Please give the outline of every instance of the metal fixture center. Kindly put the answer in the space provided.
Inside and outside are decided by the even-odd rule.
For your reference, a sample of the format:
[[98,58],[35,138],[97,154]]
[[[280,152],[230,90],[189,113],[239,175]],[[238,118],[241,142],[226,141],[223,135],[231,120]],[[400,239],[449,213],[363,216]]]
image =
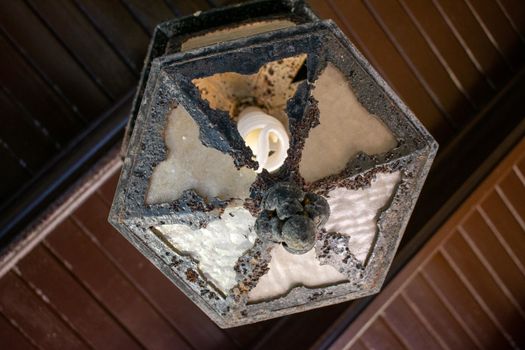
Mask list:
[[270,188],[263,198],[262,206],[263,210],[257,219],[255,225],[256,232],[261,240],[282,243],[284,248],[288,251],[294,254],[304,254],[312,249],[316,240],[316,235],[328,220],[330,213],[330,208],[326,200],[322,197],[316,194],[309,192],[303,192],[296,184],[285,182],[281,182]]

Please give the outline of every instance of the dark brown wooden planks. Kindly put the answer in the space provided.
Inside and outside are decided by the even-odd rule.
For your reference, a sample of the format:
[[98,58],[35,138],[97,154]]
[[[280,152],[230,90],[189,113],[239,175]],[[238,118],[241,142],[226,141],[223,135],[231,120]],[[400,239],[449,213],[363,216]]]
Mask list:
[[515,31],[515,32],[519,34],[522,41],[525,42],[525,10],[523,6],[523,2],[520,0],[495,0],[498,4]]
[[473,115],[474,109],[466,97],[466,93],[453,81],[443,66],[439,61],[415,26],[411,22],[409,17],[397,1],[388,1],[366,0],[364,2],[369,10],[416,76],[439,107],[449,119],[452,124],[456,127],[460,126]]
[[123,4],[134,18],[148,34],[152,35],[155,28],[158,24],[176,16],[176,15],[166,4],[163,0],[154,0],[146,2],[139,0],[122,0]]
[[410,344],[415,348],[419,349],[436,350],[441,349],[439,342],[428,330],[422,322],[421,318],[411,308],[407,303],[402,296],[398,296],[384,311],[383,317],[393,331],[402,342],[404,344]]
[[188,344],[172,327],[166,319],[155,310],[137,287],[127,278],[122,273],[114,263],[112,258],[101,251],[91,238],[85,235],[77,225],[70,220],[65,220],[46,241],[51,250],[84,284],[95,297],[133,334],[145,347],[158,348],[176,347],[182,349],[189,348]]
[[485,76],[479,71],[466,52],[459,41],[455,38],[453,32],[439,13],[435,6],[430,3],[416,0],[399,0],[399,2],[426,41],[438,60],[442,63],[448,74],[461,90],[478,109],[486,104],[489,100],[494,91],[487,81]]
[[[0,104],[3,109],[3,117],[2,124],[0,128],[0,138],[9,145],[17,157],[24,160],[28,167],[35,173],[38,169],[45,164],[46,160],[50,158],[56,154],[57,150],[55,143],[47,135],[48,131],[32,121],[32,117],[25,114],[25,113],[5,92],[0,89]],[[19,130],[24,130],[24,138],[18,135]]]
[[[110,101],[97,84],[97,82],[93,81],[82,65],[74,59],[74,54],[63,47],[61,42],[52,34],[44,24],[23,1],[1,1],[0,6],[0,27],[25,54],[35,68],[44,75],[55,88],[60,93],[73,105],[86,120],[91,120],[97,117],[110,106]],[[29,105],[32,100],[28,100],[24,105]],[[40,116],[36,113],[35,118]]]
[[43,348],[56,349],[62,348],[73,349],[88,349],[89,345],[82,340],[68,324],[53,312],[46,303],[44,298],[38,295],[37,291],[33,290],[19,277],[13,272],[8,272],[0,281],[0,311],[9,319],[20,327],[31,340]]
[[18,158],[9,149],[5,149],[6,145],[2,139],[0,139],[0,162],[4,168],[9,170],[2,175],[2,180],[0,183],[0,200],[2,201],[7,200],[10,195],[18,190],[23,186],[24,182],[29,180],[31,177],[31,172],[21,164]]
[[525,243],[523,237],[525,234],[525,228],[520,225],[516,218],[505,204],[497,192],[492,192],[487,197],[480,205],[480,210],[484,217],[494,228],[507,244],[515,257],[516,255],[523,268],[525,265]]
[[465,2],[483,29],[489,39],[494,46],[507,63],[514,71],[518,71],[525,59],[525,48],[524,43],[520,40],[519,35],[515,31],[496,1],[492,0],[465,0]]
[[427,278],[443,296],[450,305],[454,305],[454,309],[461,318],[465,326],[474,337],[482,344],[499,344],[503,347],[509,345],[504,335],[505,333],[494,318],[492,313],[487,309],[485,304],[480,305],[480,303],[466,286],[458,275],[450,266],[446,259],[440,254],[436,254],[429,262],[426,266],[423,272]]
[[513,339],[519,344],[525,344],[525,336],[521,330],[525,325],[525,321],[515,308],[511,300],[505,294],[498,282],[486,269],[482,263],[459,233],[455,233],[444,246],[446,253],[446,257],[453,266],[458,274],[462,276],[463,281],[487,307],[494,316],[494,318],[501,328]]
[[369,329],[362,335],[361,340],[364,345],[368,348],[373,349],[399,349],[401,350],[406,348],[404,344],[400,340],[392,331],[387,324],[384,319],[379,319],[373,323]]
[[5,349],[22,350],[33,349],[37,349],[37,346],[21,332],[17,326],[13,324],[0,312],[0,348]]
[[149,40],[148,36],[133,18],[129,12],[120,2],[114,1],[86,0],[75,0],[76,5],[88,19],[110,46],[112,46],[121,59],[130,67],[135,75],[139,74],[141,70]]
[[[0,49],[2,53],[0,56],[0,66],[5,67],[9,67],[9,69],[0,69],[0,79],[4,89],[8,91],[18,102],[24,106],[34,119],[40,122],[49,132],[51,136],[55,140],[62,145],[66,144],[80,130],[83,123],[69,106],[63,103],[60,99],[50,87],[32,68],[4,37],[0,36]],[[19,137],[24,137],[22,129],[18,133]]]
[[512,258],[506,251],[506,248],[490,228],[478,212],[473,212],[467,220],[461,226],[463,236],[475,253],[492,276],[496,279],[503,290],[503,294],[507,296],[516,309],[519,310],[525,319],[525,275],[515,263]]
[[122,60],[104,38],[100,36],[90,22],[72,2],[64,0],[51,1],[27,0],[31,7],[54,32],[61,41],[90,72],[95,79],[100,82],[113,99],[122,97],[136,81],[136,77],[130,69]]
[[525,187],[520,179],[516,173],[512,171],[499,184],[498,188],[498,192],[502,198],[505,202],[507,206],[512,212],[516,219],[522,223],[525,222]]
[[477,346],[458,320],[447,306],[446,306],[432,287],[422,276],[415,276],[403,292],[409,301],[413,303],[413,307],[419,310],[439,339],[451,349],[469,349]]
[[113,202],[113,198],[118,184],[121,168],[117,171],[111,176],[98,188],[97,192],[99,193],[101,198],[109,205]]
[[92,294],[86,290],[73,274],[67,271],[57,259],[43,246],[39,245],[19,263],[18,267],[20,276],[24,279],[43,295],[51,306],[77,330],[90,346],[99,349],[139,349],[140,345],[118,321],[114,319]]
[[470,55],[471,59],[477,64],[479,68],[490,80],[495,87],[502,87],[511,76],[510,69],[503,57],[494,46],[489,39],[477,20],[464,1],[437,0],[433,0],[433,2],[454,33],[465,49]]
[[258,344],[261,344],[264,337],[270,333],[272,328],[276,325],[277,321],[275,320],[270,320],[243,326],[226,329],[224,330],[226,334],[228,334],[233,341],[238,345],[240,349],[250,349],[257,348]]

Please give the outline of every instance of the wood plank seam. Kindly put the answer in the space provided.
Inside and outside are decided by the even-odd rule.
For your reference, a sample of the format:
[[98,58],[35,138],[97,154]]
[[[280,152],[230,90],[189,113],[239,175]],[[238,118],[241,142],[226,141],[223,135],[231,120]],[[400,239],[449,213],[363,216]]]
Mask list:
[[495,188],[496,191],[504,203],[517,221],[519,223],[523,230],[525,230],[525,222],[524,220],[517,211],[513,204],[512,204],[503,190],[499,185],[496,185]]
[[109,202],[103,195],[100,191],[100,187],[99,187],[96,192],[97,197],[101,199],[107,206],[111,207],[112,203],[113,202]]
[[376,58],[372,54],[363,40],[352,28],[348,23],[349,19],[345,16],[342,16],[338,10],[337,11],[337,6],[332,2],[335,0],[327,0],[327,3],[332,11],[335,15],[341,22],[344,26],[343,31],[344,29],[351,39],[356,41],[364,55],[367,59],[380,74],[390,85],[394,86],[393,82],[388,79],[388,75],[384,71],[381,65],[377,62]]
[[409,349],[410,349],[410,347],[406,340],[397,332],[395,330],[384,316],[384,314],[379,314],[378,318],[381,322],[390,332],[398,341],[404,348]]
[[507,10],[503,5],[501,2],[501,0],[496,0],[497,5],[498,5],[511,26],[515,32],[519,37],[524,44],[525,42],[525,38],[520,31],[519,31],[517,26],[509,14]]
[[21,113],[31,126],[36,130],[54,147],[56,151],[59,151],[63,148],[60,142],[52,137],[48,129],[38,121],[16,97],[2,84],[0,84],[0,93],[2,93],[23,113]]
[[401,56],[412,72],[431,98],[435,105],[442,113],[445,119],[452,128],[453,130],[458,131],[459,126],[446,109],[441,102],[439,98],[430,85],[423,77],[413,62],[401,46],[394,35],[390,31],[380,16],[375,9],[370,3],[369,0],[362,0],[365,6],[382,30]]
[[106,34],[100,27],[92,17],[87,13],[85,9],[78,0],[74,0],[74,6],[78,9],[81,14],[87,21],[107,45],[111,50],[124,64],[133,76],[138,79],[140,74],[141,67],[137,67],[126,55],[119,50],[113,41]]
[[525,176],[521,171],[516,164],[512,167],[512,169],[516,175],[520,180],[523,185],[525,186]]
[[428,331],[434,338],[440,346],[444,349],[450,350],[449,346],[445,342],[429,321],[422,313],[417,306],[409,297],[403,290],[399,295],[408,306],[413,313],[418,319],[425,327]]
[[0,34],[9,44],[13,49],[26,63],[36,75],[54,94],[59,100],[63,102],[72,113],[75,119],[70,118],[69,114],[66,115],[70,120],[83,126],[87,125],[88,121],[82,114],[74,103],[68,99],[60,88],[46,74],[22,48],[2,26],[0,26]]
[[64,49],[87,75],[91,80],[110,101],[110,102],[114,102],[117,100],[117,96],[114,96],[104,85],[99,78],[82,60],[73,50],[69,48],[58,34],[50,25],[48,21],[41,15],[30,1],[33,0],[24,0],[25,3],[31,11]]
[[486,269],[488,273],[495,282],[502,292],[516,309],[525,321],[525,313],[517,301],[508,288],[506,284],[500,277],[493,267],[487,260],[484,255],[476,244],[460,224],[457,228],[460,235],[466,242],[477,258],[481,263],[482,266]]
[[476,208],[482,218],[487,225],[491,230],[492,234],[495,236],[499,243],[503,246],[505,251],[509,256],[516,266],[525,277],[525,267],[520,261],[513,250],[508,243],[503,237],[500,232],[495,225],[483,208],[479,205],[477,205]]
[[14,266],[12,269],[14,275],[31,290],[33,294],[36,298],[40,299],[47,309],[51,311],[57,318],[61,320],[66,327],[82,342],[88,347],[93,349],[95,347],[88,340],[84,338],[78,329],[68,320],[67,316],[61,313],[52,303],[47,296],[28,280],[23,277],[23,275],[19,269],[18,266]]
[[130,6],[127,2],[126,0],[120,0],[121,3],[131,16],[133,19],[149,38],[151,38],[152,34],[148,29],[145,23],[144,23],[140,20],[135,12]]
[[141,342],[120,320],[91,290],[89,286],[87,286],[85,282],[76,275],[72,266],[68,262],[61,259],[59,255],[49,243],[45,240],[41,242],[41,246],[49,253],[50,257],[56,261],[65,271],[94,301],[101,309],[105,311],[108,316],[139,346],[145,349],[145,345],[141,343]]
[[499,54],[505,63],[511,71],[515,72],[518,70],[513,66],[508,59],[504,54],[502,49],[490,31],[474,6],[472,5],[471,0],[463,0],[482,29],[485,34],[493,46]]
[[41,349],[33,339],[22,329],[21,328],[16,322],[9,317],[3,313],[2,307],[0,305],[0,317],[4,318],[8,324],[24,338],[36,349]]
[[30,175],[34,175],[36,169],[31,169],[28,165],[22,158],[18,156],[14,150],[9,146],[7,142],[5,142],[1,137],[0,140],[0,144],[4,149],[8,155],[9,156],[16,161],[25,172]]
[[[382,314],[395,299],[403,294],[405,287],[410,284],[412,280],[420,271],[432,257],[430,254],[424,260],[420,262],[419,267],[411,274],[407,276],[402,281],[396,289],[390,294],[383,293],[378,295],[378,298],[385,299],[381,301],[381,305],[378,309],[376,315],[367,319],[367,320],[357,331],[353,336],[349,342],[349,346],[350,346],[361,337],[361,336],[376,319],[377,315]],[[408,298],[405,294],[404,299]]]
[[425,282],[432,290],[436,295],[439,301],[444,305],[446,309],[458,323],[464,331],[478,348],[482,350],[483,346],[479,341],[479,340],[474,334],[468,325],[466,324],[461,316],[450,302],[445,296],[440,288],[438,288],[435,282],[429,277],[427,272],[423,268],[420,273],[421,277]]
[[398,0],[398,4],[399,3],[429,47],[434,55],[448,74],[450,78],[459,91],[466,99],[474,109],[475,111],[479,111],[480,107],[472,98],[467,92],[465,88],[446,60],[440,52],[427,32],[422,26],[420,22],[406,4],[405,0]]
[[483,68],[481,64],[476,57],[468,47],[468,46],[454,24],[453,24],[445,10],[444,10],[440,4],[438,4],[436,0],[432,0],[433,5],[434,5],[453,33],[455,37],[461,45],[474,65],[478,70],[481,75],[486,79],[487,83],[491,86],[493,90],[497,90],[496,85],[488,75]]
[[170,326],[173,330],[190,348],[194,348],[193,346],[185,334],[179,330],[175,324],[162,311],[155,301],[152,300],[148,292],[141,287],[129,273],[124,270],[119,263],[100,243],[100,242],[78,218],[73,214],[69,217],[75,225],[79,228],[81,232],[89,238],[93,242],[96,247],[108,260],[117,270],[133,287],[142,298],[160,318]]
[[455,273],[465,286],[471,295],[488,317],[492,321],[496,327],[509,342],[512,346],[516,348],[516,343],[512,337],[503,326],[496,317],[492,310],[479,294],[465,275],[454,261],[452,257],[440,246],[439,250],[441,254],[450,267]]

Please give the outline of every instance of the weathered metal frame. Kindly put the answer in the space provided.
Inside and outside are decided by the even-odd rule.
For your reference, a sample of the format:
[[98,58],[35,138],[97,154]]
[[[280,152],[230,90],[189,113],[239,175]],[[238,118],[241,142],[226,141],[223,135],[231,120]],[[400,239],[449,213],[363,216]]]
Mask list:
[[[437,144],[408,109],[331,21],[304,24],[278,31],[236,40],[186,52],[160,57],[153,60],[123,169],[110,217],[111,223],[121,232],[171,280],[220,326],[229,327],[262,320],[357,298],[377,292],[385,277],[437,149]],[[150,226],[195,220],[215,220],[211,214],[186,211],[174,213],[170,204],[144,205],[148,182],[155,165],[164,160],[166,156],[163,135],[167,115],[175,100],[183,105],[199,123],[217,112],[206,107],[187,83],[191,79],[224,71],[234,71],[245,74],[254,73],[263,63],[304,52],[309,55],[308,82],[313,82],[323,67],[323,62],[330,61],[346,75],[360,103],[389,127],[401,145],[393,151],[376,157],[358,157],[348,165],[345,176],[352,178],[381,167],[388,171],[402,170],[402,179],[388,208],[381,213],[378,222],[379,229],[364,270],[359,271],[363,277],[349,282],[322,288],[296,287],[282,298],[251,305],[237,305],[231,297],[224,296],[199,275],[198,283],[188,282],[183,273],[189,268],[198,271],[197,263],[189,257],[181,255],[163,239],[152,232]],[[248,65],[229,64],[242,57]],[[217,145],[210,143],[224,152],[229,144]],[[238,144],[234,138],[229,146]],[[199,69],[194,67],[205,62]],[[252,55],[255,49],[259,55]],[[285,47],[292,48],[286,53]]]

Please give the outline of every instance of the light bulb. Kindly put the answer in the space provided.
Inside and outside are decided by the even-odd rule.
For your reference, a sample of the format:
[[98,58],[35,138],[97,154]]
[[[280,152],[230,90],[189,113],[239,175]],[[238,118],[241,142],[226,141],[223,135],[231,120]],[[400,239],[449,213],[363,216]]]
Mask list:
[[264,169],[270,172],[277,170],[284,162],[287,156],[287,151],[289,147],[289,138],[286,130],[282,123],[274,117],[267,114],[257,107],[248,107],[240,113],[237,127],[246,144],[253,152],[260,167],[255,172],[260,173]]

